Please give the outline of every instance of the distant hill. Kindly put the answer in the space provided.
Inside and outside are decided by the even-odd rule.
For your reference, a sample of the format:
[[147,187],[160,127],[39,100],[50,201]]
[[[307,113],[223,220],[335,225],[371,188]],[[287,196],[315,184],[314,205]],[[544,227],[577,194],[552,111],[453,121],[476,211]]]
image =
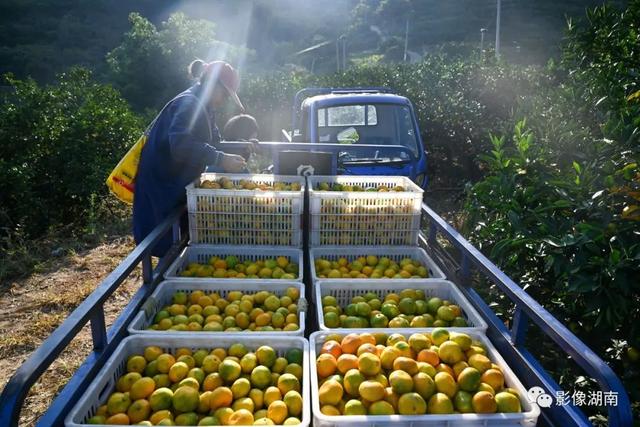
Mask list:
[[[295,0],[199,0],[179,1],[157,0],[5,0],[0,3],[0,73],[11,72],[20,77],[31,76],[40,81],[49,81],[58,73],[72,65],[79,64],[92,68],[98,76],[106,77],[105,54],[120,43],[122,34],[129,29],[127,17],[130,12],[138,12],[155,23],[165,20],[172,12],[181,11],[192,17],[211,20],[217,24],[217,38],[235,44],[245,44],[256,52],[253,62],[245,65],[253,72],[267,71],[291,63],[307,66],[312,62],[309,55],[295,56],[295,52],[326,41],[332,42],[312,53],[315,71],[335,71],[335,39],[345,33],[349,56],[363,52],[385,54],[391,59],[399,59],[391,53],[403,47],[406,21],[409,17],[409,49],[419,54],[439,49],[443,44],[477,46],[480,40],[480,28],[486,28],[485,45],[492,47],[495,36],[495,0],[333,0],[329,1]],[[583,18],[585,8],[603,3],[597,0],[502,0],[502,44],[505,55],[519,61],[541,63],[557,52],[556,47],[561,40],[566,16]]]

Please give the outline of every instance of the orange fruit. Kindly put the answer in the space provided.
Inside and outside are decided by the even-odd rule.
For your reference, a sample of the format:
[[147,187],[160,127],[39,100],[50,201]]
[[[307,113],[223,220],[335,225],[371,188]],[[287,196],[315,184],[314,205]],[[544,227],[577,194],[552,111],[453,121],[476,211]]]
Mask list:
[[282,394],[278,388],[274,386],[269,386],[264,392],[263,397],[263,401],[264,405],[268,407],[271,403],[277,400],[282,400]]
[[476,391],[481,381],[481,376],[480,372],[476,369],[472,367],[467,367],[462,370],[458,376],[457,381],[460,388],[465,391],[472,392]]
[[216,409],[213,413],[215,418],[219,420],[222,425],[228,425],[230,417],[235,412],[229,407],[223,407]]
[[358,390],[361,397],[371,402],[375,402],[381,400],[385,397],[385,387],[381,384],[379,382],[367,380],[360,384]]
[[371,344],[372,345],[376,345],[376,341],[375,336],[370,333],[366,333],[366,332],[360,334],[360,339],[362,343],[362,344],[367,343]]
[[303,406],[303,402],[302,397],[298,391],[292,390],[285,394],[283,400],[287,407],[289,415],[295,416],[299,416],[302,412]]
[[478,370],[482,373],[491,368],[492,366],[490,359],[485,356],[481,354],[473,354],[468,358],[467,363]]
[[429,399],[427,407],[430,414],[452,414],[454,409],[453,404],[449,397],[445,394],[441,393],[436,393]]
[[334,406],[330,405],[325,405],[320,408],[321,413],[328,416],[338,416],[342,415],[340,411]]
[[123,393],[117,392],[112,394],[108,399],[107,404],[108,412],[111,416],[119,413],[125,414],[127,410],[131,403],[132,403],[128,393]]
[[494,398],[497,404],[497,411],[500,412],[510,413],[515,412],[521,412],[521,407],[519,398],[511,393],[507,392],[501,392],[496,394]]
[[133,400],[144,399],[151,395],[154,391],[156,386],[154,380],[148,377],[143,377],[137,381],[131,386],[130,393],[130,398]]
[[400,370],[394,370],[389,376],[389,382],[392,389],[396,394],[401,395],[412,391],[414,386],[412,376],[408,373],[404,371]]
[[371,404],[368,409],[368,415],[392,415],[396,412],[394,408],[389,402],[382,400],[383,401],[378,401]]
[[142,356],[138,355],[134,355],[128,358],[126,366],[127,372],[137,372],[141,374],[144,372],[147,363],[146,359]]
[[350,395],[355,397],[359,397],[359,388],[360,384],[366,380],[365,376],[357,369],[351,369],[345,373],[343,381],[344,386],[344,390]]
[[114,425],[130,425],[131,423],[129,418],[127,414],[122,413],[118,413],[118,414],[113,415],[106,419],[105,423],[107,424]]
[[227,263],[225,260],[219,259],[213,263],[214,268],[219,269],[226,269],[227,267]]
[[396,348],[392,346],[388,346],[390,347],[385,347],[382,351],[380,355],[381,364],[384,369],[391,370],[393,367],[393,363],[395,359],[401,356],[401,351]]
[[316,362],[316,366],[318,374],[321,378],[323,378],[334,374],[337,368],[337,362],[333,355],[325,353],[318,356]]
[[416,392],[426,400],[427,400],[436,392],[436,388],[434,380],[427,374],[422,372],[419,372],[413,376],[413,380],[414,390]]
[[497,392],[501,391],[504,387],[504,377],[501,371],[492,368],[485,371],[481,376],[480,381],[489,385]]
[[371,353],[375,355],[378,355],[378,350],[376,346],[370,343],[364,343],[358,348],[357,353],[358,357],[359,356],[364,353]]
[[473,395],[472,401],[472,405],[474,412],[479,413],[492,413],[496,412],[497,408],[497,404],[495,400],[493,395],[489,392],[485,391],[479,391]]
[[206,376],[203,382],[202,387],[203,391],[212,391],[224,384],[223,380],[219,373],[215,372]]
[[395,393],[391,387],[386,387],[385,390],[385,395],[384,400],[389,403],[395,408],[393,409],[397,409],[398,399],[399,401],[399,396]]
[[191,412],[196,410],[199,404],[199,394],[198,390],[188,386],[183,386],[176,389],[172,397],[173,408],[181,412]]
[[277,382],[277,386],[280,391],[283,395],[292,390],[300,392],[301,388],[300,381],[292,374],[283,374],[278,377]]
[[321,405],[331,405],[335,406],[341,401],[343,394],[343,387],[338,381],[334,380],[330,380],[321,385],[318,392],[319,394],[319,400]]
[[144,356],[148,363],[154,360],[159,356],[164,352],[158,347],[156,346],[150,346],[145,348],[144,352]]
[[454,364],[452,368],[454,372],[454,377],[457,381],[460,374],[465,368],[469,367],[469,366],[465,361],[461,361],[455,364]]
[[233,412],[227,421],[228,425],[253,425],[254,419],[253,413],[246,409],[240,409]]
[[362,353],[358,358],[358,368],[363,375],[371,376],[375,375],[379,373],[381,369],[381,363],[379,358],[377,355],[370,353]]
[[449,374],[453,377],[455,378],[455,373],[452,368],[448,365],[444,363],[440,363],[435,367],[437,372],[445,372]]
[[342,349],[340,345],[337,341],[331,340],[330,341],[326,341],[322,346],[320,352],[322,354],[328,354],[332,355],[336,359],[340,357],[342,353]]
[[417,393],[413,392],[409,393],[406,393],[401,396],[398,401],[398,412],[402,415],[421,415],[426,413],[427,409],[427,404],[423,398]]
[[271,403],[267,410],[267,417],[277,424],[282,424],[288,415],[288,409],[286,404],[282,401],[278,400]]
[[233,394],[231,390],[227,387],[219,387],[212,391],[209,399],[210,401],[212,411],[213,410],[224,407],[228,407],[232,404],[233,398]]
[[164,387],[159,388],[152,393],[149,398],[149,402],[152,410],[154,411],[167,410],[171,408],[172,403],[172,399],[173,393],[171,389]]
[[342,351],[343,353],[356,354],[357,351],[362,342],[359,335],[354,333],[352,333],[343,337],[341,343]]
[[465,356],[461,348],[456,342],[448,340],[450,341],[446,341],[439,346],[438,354],[440,359],[444,362],[450,365],[453,365],[465,359]]
[[393,346],[400,351],[400,355],[404,357],[406,357],[414,359],[414,354],[415,352],[413,351],[408,343],[404,341],[400,341],[393,344]]
[[117,391],[124,393],[130,390],[133,384],[143,377],[139,372],[129,372],[121,377],[117,382],[116,387]]
[[186,363],[182,362],[175,362],[171,367],[168,374],[170,380],[174,383],[179,382],[183,379],[186,378],[190,369]]
[[404,371],[412,376],[418,373],[418,366],[416,361],[410,358],[401,356],[395,359],[393,363],[393,370],[399,370]]
[[453,377],[453,376],[445,372],[440,372],[435,375],[434,381],[436,386],[437,392],[446,394],[450,399],[455,395],[458,390],[458,386]]
[[340,373],[344,375],[348,371],[351,369],[358,369],[358,357],[352,354],[343,354],[338,357],[337,362],[337,368]]
[[417,361],[421,362],[425,362],[435,367],[439,364],[440,364],[440,360],[437,352],[430,349],[424,349],[419,352],[417,356]]
[[151,412],[151,408],[149,402],[144,399],[138,399],[133,402],[130,406],[127,411],[127,415],[129,418],[130,423],[138,423],[148,418]]
[[162,420],[167,419],[171,421],[173,421],[173,415],[171,411],[169,410],[160,410],[155,412],[150,416],[149,421],[154,425],[158,425]]

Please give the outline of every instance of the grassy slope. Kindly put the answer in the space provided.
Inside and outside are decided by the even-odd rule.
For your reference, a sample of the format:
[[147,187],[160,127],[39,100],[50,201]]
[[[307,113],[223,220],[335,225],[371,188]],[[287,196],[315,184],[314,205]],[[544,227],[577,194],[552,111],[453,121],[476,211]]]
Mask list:
[[[15,371],[44,340],[69,314],[119,263],[134,247],[133,239],[125,232],[127,220],[108,231],[83,238],[73,237],[58,237],[41,241],[22,252],[29,254],[29,259],[23,261],[25,268],[21,277],[16,279],[4,279],[0,284],[0,389],[2,389]],[[21,416],[20,425],[31,426],[46,409],[53,399],[91,350],[91,327],[87,324],[69,346],[32,388],[26,400]],[[105,315],[108,326],[113,322],[141,282],[141,272],[138,268],[105,304]],[[21,260],[14,257],[11,262],[20,264]]]

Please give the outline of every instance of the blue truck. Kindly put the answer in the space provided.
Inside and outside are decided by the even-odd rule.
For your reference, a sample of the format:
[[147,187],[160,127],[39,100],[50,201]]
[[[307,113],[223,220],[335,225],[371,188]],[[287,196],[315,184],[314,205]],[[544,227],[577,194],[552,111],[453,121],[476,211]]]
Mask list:
[[422,188],[426,188],[427,152],[420,133],[413,106],[408,98],[393,93],[388,88],[355,88],[343,89],[321,88],[306,88],[296,94],[293,105],[291,141],[315,144],[337,143],[343,147],[337,151],[335,161],[337,174],[366,175],[408,176]]
[[[379,88],[334,89],[312,88],[299,92],[294,99],[291,131],[286,133],[286,141],[260,143],[261,148],[272,153],[274,174],[312,174],[405,175],[424,188],[426,184],[426,153],[412,106],[408,99]],[[531,351],[528,334],[533,328],[537,337],[554,344],[564,357],[568,358],[588,376],[596,380],[600,391],[616,397],[616,403],[605,406],[610,426],[629,426],[633,424],[630,400],[620,380],[606,363],[560,322],[427,205],[423,203],[420,244],[436,262],[438,266],[460,289],[488,325],[488,337],[528,390],[535,387],[551,396],[561,395],[562,388]],[[88,322],[91,327],[93,350],[36,424],[43,427],[63,426],[65,417],[127,333],[127,328],[170,266],[188,243],[188,235],[181,220],[186,213],[185,206],[178,208],[124,259],[19,368],[7,384],[0,397],[0,427],[17,426],[21,409],[31,387]],[[143,283],[119,316],[107,331],[103,304],[140,264],[143,272]],[[581,408],[567,402],[542,407],[538,425],[566,426],[592,425]],[[477,278],[495,287],[513,307],[513,315],[508,319],[499,318],[481,295]],[[168,232],[173,234],[174,244],[168,254],[156,265],[152,264],[151,251]],[[308,294],[312,288],[308,254],[309,245],[305,235],[303,248],[306,255],[304,276]],[[247,142],[223,142],[223,149],[230,152],[247,150]],[[310,317],[306,331],[317,329],[317,319]],[[305,212],[304,222],[308,228],[309,215]]]

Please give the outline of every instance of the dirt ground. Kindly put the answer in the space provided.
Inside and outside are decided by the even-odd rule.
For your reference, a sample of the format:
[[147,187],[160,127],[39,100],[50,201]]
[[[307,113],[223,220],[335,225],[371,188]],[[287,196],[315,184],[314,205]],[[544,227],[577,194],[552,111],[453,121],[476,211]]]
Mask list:
[[[40,271],[22,279],[9,282],[0,288],[0,389],[2,389],[14,372],[83,299],[91,293],[134,247],[132,239],[127,236],[118,236],[105,243],[76,253],[71,251],[65,255],[52,257]],[[91,350],[91,327],[87,324],[69,346],[32,388],[26,400],[21,416],[20,425],[32,426],[48,407],[57,393],[84,360]],[[105,304],[105,316],[108,326],[115,320],[141,282],[141,272],[138,268],[120,287]]]

